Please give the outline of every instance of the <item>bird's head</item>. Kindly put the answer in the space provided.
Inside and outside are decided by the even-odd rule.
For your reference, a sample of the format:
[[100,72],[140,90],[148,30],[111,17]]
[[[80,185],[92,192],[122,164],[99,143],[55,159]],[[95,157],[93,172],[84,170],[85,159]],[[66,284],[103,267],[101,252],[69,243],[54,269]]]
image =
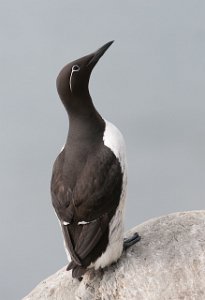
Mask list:
[[79,105],[78,100],[84,98],[89,97],[89,91],[88,86],[91,73],[96,64],[113,42],[113,41],[107,43],[96,51],[90,54],[80,58],[66,65],[60,72],[57,78],[57,87],[58,93],[64,105],[68,111],[73,109],[77,105]]

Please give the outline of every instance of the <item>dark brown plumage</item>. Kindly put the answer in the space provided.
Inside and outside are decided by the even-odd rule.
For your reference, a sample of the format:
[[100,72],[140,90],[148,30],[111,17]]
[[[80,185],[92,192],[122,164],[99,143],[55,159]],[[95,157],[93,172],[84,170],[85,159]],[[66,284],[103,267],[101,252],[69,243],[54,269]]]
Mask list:
[[97,62],[112,42],[108,43],[93,54],[88,55],[65,66],[60,73],[57,79],[57,88],[61,99],[68,113],[70,124],[68,137],[64,148],[57,158],[54,164],[51,185],[52,202],[57,215],[60,221],[65,241],[66,246],[69,251],[72,260],[67,269],[73,269],[73,277],[79,277],[85,272],[87,267],[99,257],[105,250],[109,241],[109,224],[118,206],[122,189],[122,172],[120,164],[113,152],[103,144],[103,136],[105,129],[105,122],[96,110],[89,95],[88,86],[91,71]]

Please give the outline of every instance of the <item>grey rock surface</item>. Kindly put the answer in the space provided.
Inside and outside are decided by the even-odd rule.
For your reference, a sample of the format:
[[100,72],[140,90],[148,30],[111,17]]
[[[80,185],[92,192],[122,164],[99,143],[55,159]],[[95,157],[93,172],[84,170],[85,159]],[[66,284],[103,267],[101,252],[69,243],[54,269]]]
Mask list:
[[42,282],[26,297],[22,300],[110,300],[114,299],[123,300],[186,300],[201,300],[205,299],[205,211],[193,211],[187,212],[176,213],[150,220],[134,228],[125,235],[128,236],[137,231],[141,236],[141,241],[133,246],[125,252],[117,263],[105,269],[101,272],[89,271],[81,282],[71,278],[71,272],[67,272],[64,268]]

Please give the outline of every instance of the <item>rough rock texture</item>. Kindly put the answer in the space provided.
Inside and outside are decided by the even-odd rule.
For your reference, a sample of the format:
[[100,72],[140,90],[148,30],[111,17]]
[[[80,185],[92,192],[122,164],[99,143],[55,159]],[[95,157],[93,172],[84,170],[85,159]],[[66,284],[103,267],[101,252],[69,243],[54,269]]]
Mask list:
[[205,299],[205,211],[193,211],[191,212],[176,213],[150,220],[136,227],[126,234],[127,237],[133,232],[139,232],[142,238],[141,241],[129,249],[124,253],[118,262],[101,272],[89,272],[80,283],[76,280],[71,278],[71,272],[66,272],[64,268],[39,284],[24,300],[96,300],[109,300],[113,299],[126,300],[182,300],[201,300]]

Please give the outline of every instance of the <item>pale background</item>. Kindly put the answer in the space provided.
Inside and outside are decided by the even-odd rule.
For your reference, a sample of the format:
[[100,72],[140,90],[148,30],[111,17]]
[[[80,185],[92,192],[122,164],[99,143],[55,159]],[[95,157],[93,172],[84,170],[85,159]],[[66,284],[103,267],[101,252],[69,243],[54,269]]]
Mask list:
[[90,89],[95,104],[101,114],[120,128],[126,138],[129,168],[129,196],[126,213],[126,228],[131,227],[150,218],[177,211],[204,209],[205,191],[205,17],[205,1],[177,0],[168,1],[162,0],[93,1],[63,0],[30,0],[4,1],[0,0],[0,99],[1,103],[0,118],[1,133],[0,176],[1,207],[0,212],[0,231],[1,243],[0,270],[1,300],[19,300],[25,295],[40,281],[66,264],[60,229],[50,202],[49,186],[52,164],[64,141],[68,130],[67,118],[63,107],[59,101],[55,86],[55,79],[60,69],[66,63],[93,51],[114,38],[115,42],[98,64],[91,78]]

